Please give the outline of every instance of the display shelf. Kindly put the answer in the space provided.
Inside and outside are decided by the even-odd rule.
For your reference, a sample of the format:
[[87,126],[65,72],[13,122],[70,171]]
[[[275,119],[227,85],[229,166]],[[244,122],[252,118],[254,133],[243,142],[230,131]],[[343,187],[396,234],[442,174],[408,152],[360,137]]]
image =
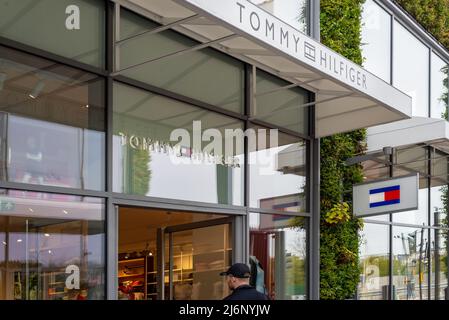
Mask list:
[[144,260],[144,258],[134,258],[136,259],[131,259],[121,260],[120,259],[118,263],[121,264],[133,262],[143,262]]
[[143,272],[142,274],[128,275],[118,276],[118,278],[124,278],[139,277],[144,277],[144,276]]

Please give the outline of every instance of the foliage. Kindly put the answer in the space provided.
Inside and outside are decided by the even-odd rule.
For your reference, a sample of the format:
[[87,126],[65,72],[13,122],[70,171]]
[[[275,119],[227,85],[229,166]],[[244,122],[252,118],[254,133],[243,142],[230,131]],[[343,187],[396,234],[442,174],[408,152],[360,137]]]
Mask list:
[[[363,180],[361,165],[345,166],[344,160],[366,151],[366,130],[358,130],[349,133],[339,134],[321,139],[321,187],[320,268],[320,285],[321,299],[348,299],[354,296],[359,280],[359,230],[362,225],[360,220],[348,215],[352,210],[352,193],[345,193],[345,190],[352,190],[352,185]],[[332,49],[358,64],[362,64],[361,43],[361,13],[364,0],[320,0],[321,10],[320,14],[321,24],[321,42]]]
[[[440,187],[442,206],[442,208],[437,208],[444,217],[445,218],[441,219],[440,226],[448,228],[449,216],[448,208],[449,204],[449,194],[448,185],[447,185]],[[445,241],[445,247],[449,249],[449,236],[447,231],[442,233]],[[447,263],[447,259],[443,259],[443,265],[446,269],[449,267]]]
[[151,176],[151,172],[149,168],[149,163],[151,159],[149,152],[146,150],[141,150],[133,149],[129,148],[129,153],[132,163],[131,167],[129,168],[133,171],[130,175],[131,179],[129,187],[132,189],[127,191],[134,194],[142,195],[146,195],[149,191],[149,183]]
[[341,222],[345,222],[349,220],[350,218],[349,206],[347,202],[342,202],[344,203],[338,203],[333,206],[326,214],[325,217],[325,221],[329,224],[335,224]]
[[[447,89],[443,92],[443,93],[440,99],[441,101],[445,103],[445,110],[442,115],[442,118],[448,120],[449,120],[448,116],[449,98],[449,90]],[[445,66],[442,70],[442,71],[445,75],[443,82],[443,85],[445,88],[449,88],[449,67],[447,66]]]
[[400,5],[407,11],[429,32],[447,48],[449,49],[449,0],[395,0]]

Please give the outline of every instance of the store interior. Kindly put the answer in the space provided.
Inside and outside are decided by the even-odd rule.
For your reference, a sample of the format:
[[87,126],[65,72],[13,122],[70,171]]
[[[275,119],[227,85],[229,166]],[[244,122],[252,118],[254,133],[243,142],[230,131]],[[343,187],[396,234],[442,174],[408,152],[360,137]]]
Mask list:
[[[119,217],[118,298],[124,300],[154,300],[158,299],[185,300],[211,300],[221,299],[229,294],[225,278],[218,274],[228,268],[232,260],[232,245],[231,228],[232,218],[222,215],[130,207],[119,207]],[[162,263],[165,268],[158,268]]]

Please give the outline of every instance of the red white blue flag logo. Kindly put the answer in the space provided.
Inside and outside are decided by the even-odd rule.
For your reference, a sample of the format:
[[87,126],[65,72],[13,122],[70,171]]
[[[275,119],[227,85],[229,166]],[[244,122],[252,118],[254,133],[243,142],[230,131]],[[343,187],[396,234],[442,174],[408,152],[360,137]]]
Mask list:
[[369,202],[370,208],[396,204],[400,203],[400,185],[395,185],[395,186],[373,189],[369,190]]

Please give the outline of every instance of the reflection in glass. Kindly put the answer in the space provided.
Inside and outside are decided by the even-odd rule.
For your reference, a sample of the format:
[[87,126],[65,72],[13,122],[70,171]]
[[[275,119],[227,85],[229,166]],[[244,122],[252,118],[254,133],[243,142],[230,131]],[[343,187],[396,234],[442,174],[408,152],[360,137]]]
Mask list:
[[288,24],[300,31],[307,34],[308,30],[307,12],[308,6],[308,0],[249,0],[253,3],[264,9]]
[[393,229],[393,273],[394,299],[401,300],[424,300],[428,299],[429,289],[428,283],[429,267],[429,261],[430,259],[428,247],[428,229],[422,228],[395,227]]
[[388,299],[389,273],[389,225],[365,224],[361,234],[362,241],[359,248],[360,252],[360,262],[361,276],[358,291],[358,299],[363,300],[384,300]]
[[259,291],[265,293],[273,300],[305,300],[307,293],[306,283],[307,275],[307,248],[306,219],[301,217],[288,216],[284,215],[275,215],[254,213],[250,213],[249,217],[250,237],[250,263],[252,271],[251,283]]
[[449,102],[448,97],[448,64],[444,61],[438,56],[432,52],[431,59],[431,117],[441,119],[439,118],[447,119],[447,111],[446,111]]
[[431,226],[443,227],[448,228],[448,210],[447,212],[448,204],[448,187],[446,184],[442,185],[441,184],[438,186],[432,187],[430,191],[431,191]]
[[376,3],[372,0],[368,0],[363,4],[362,23],[362,47],[363,57],[365,58],[364,67],[369,71],[373,73],[388,83],[390,82],[391,58],[390,52],[391,48],[390,42],[391,32],[391,16]]
[[243,172],[244,166],[242,122],[229,117],[195,107],[178,101],[120,84],[116,83],[114,87],[113,142],[114,147],[113,151],[114,191],[147,196],[214,203],[239,205],[243,205]]
[[96,76],[2,47],[0,47],[0,73],[5,75],[0,95],[0,158],[0,179],[15,182],[85,189],[104,190],[104,138],[104,81]]
[[302,139],[290,136],[276,131],[274,132],[262,127],[254,127],[257,137],[257,144],[249,143],[250,185],[250,207],[257,208],[294,212],[307,212],[307,207],[305,191],[306,187],[306,142]]
[[429,117],[429,111],[429,49],[399,23],[395,20],[394,24],[393,65],[393,85],[407,94],[412,97],[412,115],[415,116]]
[[100,199],[85,197],[11,190],[0,190],[0,300],[91,300],[104,299],[105,288],[104,265],[105,261],[104,244],[104,202]]
[[308,107],[304,107],[304,104],[308,103],[308,93],[303,89],[298,87],[290,88],[284,88],[292,85],[285,81],[260,70],[257,70],[255,94],[254,99],[254,106],[252,113],[255,119],[294,131],[298,133],[308,134]]
[[[100,0],[22,0],[18,1],[0,0],[0,36],[7,38],[75,60],[102,68],[104,64],[105,50],[105,2]],[[75,17],[79,12],[79,23]]]
[[449,262],[448,249],[448,230],[438,229],[432,229],[431,232],[431,239],[430,250],[432,271],[431,272],[431,279],[432,283],[431,292],[431,300],[449,300],[448,284],[448,280],[449,276],[448,271]]
[[[242,113],[244,104],[244,66],[241,62],[210,48],[187,52],[180,55],[170,55],[176,52],[191,48],[199,44],[195,41],[171,30],[167,30],[157,33],[144,35],[127,40],[118,45],[118,49],[120,60],[117,69],[126,69],[121,73],[125,76],[192,98],[238,113]],[[120,28],[120,38],[124,40],[146,31],[154,29],[159,25],[131,12],[123,9],[121,13]]]

